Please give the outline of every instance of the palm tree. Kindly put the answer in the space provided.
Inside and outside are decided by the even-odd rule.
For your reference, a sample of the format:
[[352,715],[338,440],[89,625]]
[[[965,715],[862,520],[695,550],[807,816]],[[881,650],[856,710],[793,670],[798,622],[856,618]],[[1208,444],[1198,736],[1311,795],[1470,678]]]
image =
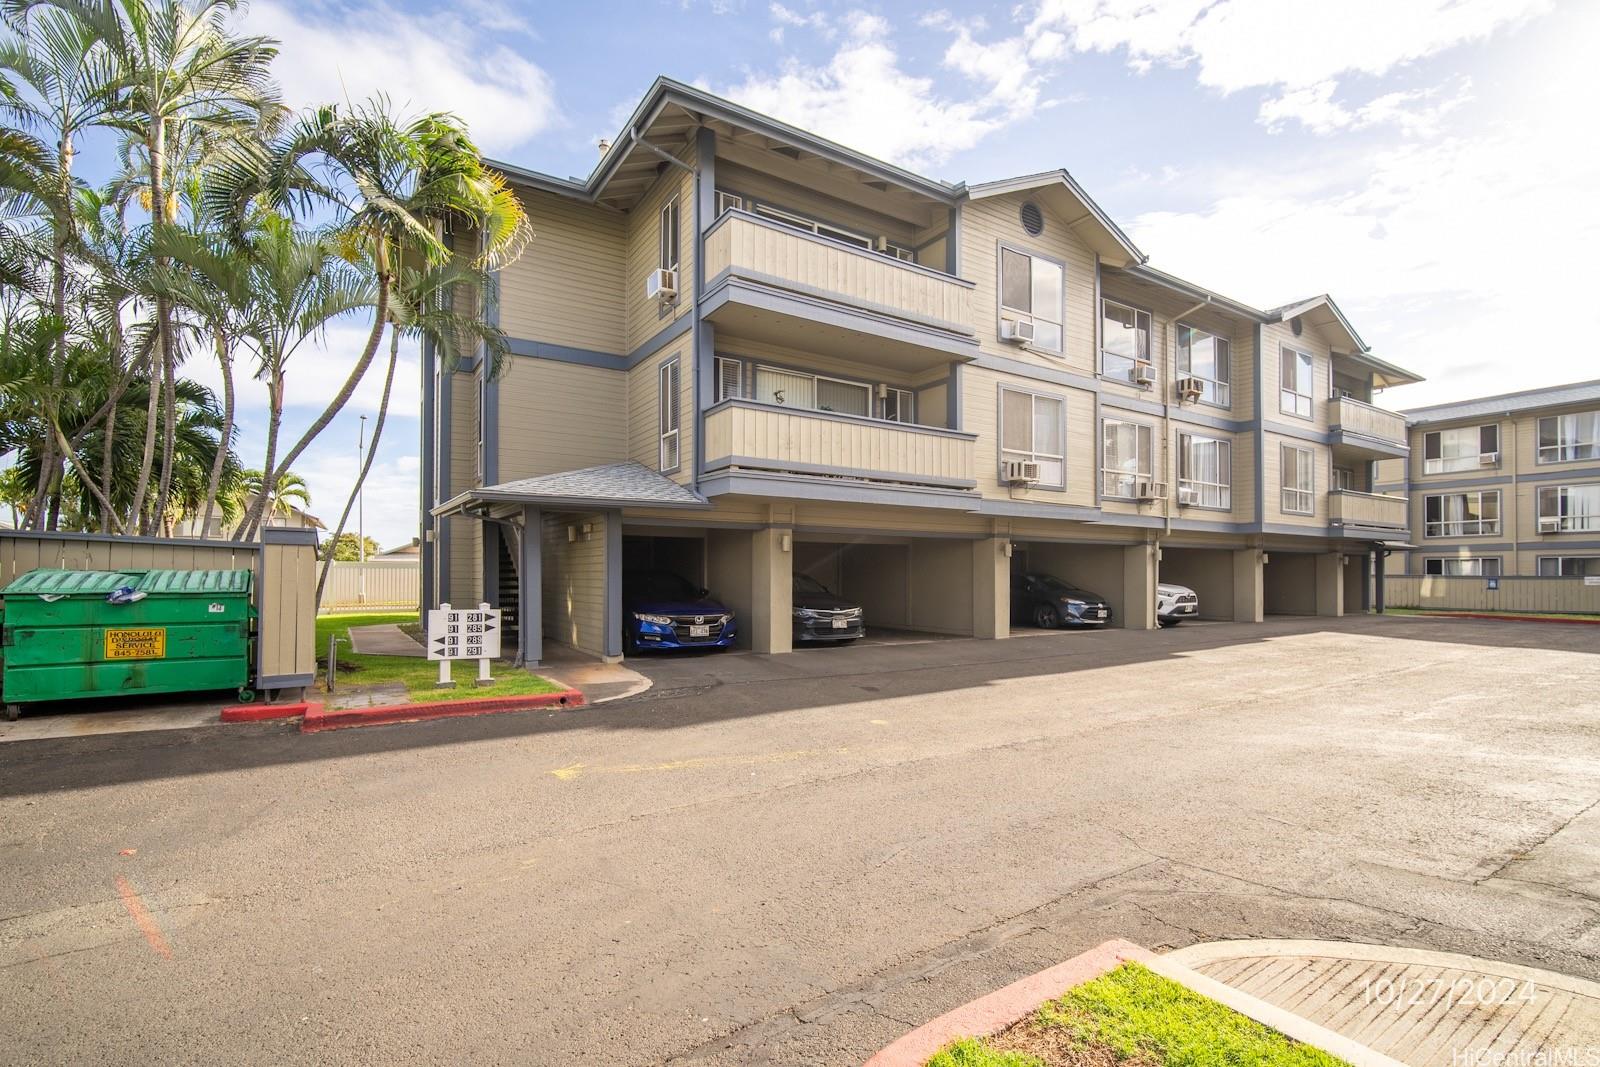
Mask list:
[[[304,116],[262,154],[241,153],[224,166],[225,175],[212,194],[236,212],[258,196],[278,210],[289,211],[311,199],[328,204],[337,213],[340,238],[348,259],[368,264],[377,284],[373,323],[363,352],[338,392],[278,464],[286,470],[342,410],[371,365],[390,317],[388,301],[401,270],[444,265],[453,255],[442,235],[446,223],[483,234],[473,267],[490,268],[519,254],[528,236],[528,223],[520,203],[501,176],[487,168],[457,118],[434,112],[409,121],[397,118],[381,96],[344,114],[337,107],[324,107]],[[312,180],[308,167],[320,158],[334,175],[328,183]]]
[[271,492],[265,490],[265,480],[261,470],[245,469],[241,474],[238,484],[238,500],[247,507],[253,502],[262,502],[270,516],[289,518],[297,507],[302,511],[310,507],[311,500],[308,486],[304,479],[296,473],[288,471],[281,472]]

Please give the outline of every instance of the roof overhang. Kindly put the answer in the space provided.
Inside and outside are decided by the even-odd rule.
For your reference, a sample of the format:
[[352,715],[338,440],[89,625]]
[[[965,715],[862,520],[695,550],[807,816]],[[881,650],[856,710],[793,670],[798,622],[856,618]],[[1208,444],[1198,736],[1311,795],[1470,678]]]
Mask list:
[[1340,355],[1358,364],[1371,373],[1373,387],[1379,389],[1420,382],[1423,377],[1372,355],[1369,348],[1331,296],[1323,294],[1270,311],[1271,321],[1285,322],[1298,318],[1310,324],[1327,336],[1343,340],[1345,347],[1334,346]]
[[1068,225],[1108,266],[1123,267],[1145,262],[1148,258],[1092,199],[1065,169],[999,180],[965,187],[966,196],[973,200],[1024,192],[1033,193],[1068,221]]
[[1120,269],[1121,274],[1127,277],[1164,290],[1222,312],[1256,322],[1272,321],[1268,313],[1149,266],[1145,263],[1138,263]]
[[456,515],[485,518],[509,505],[596,510],[641,507],[692,510],[709,508],[709,502],[702,495],[633,460],[554,473],[464,491],[432,508],[430,514],[436,517]]

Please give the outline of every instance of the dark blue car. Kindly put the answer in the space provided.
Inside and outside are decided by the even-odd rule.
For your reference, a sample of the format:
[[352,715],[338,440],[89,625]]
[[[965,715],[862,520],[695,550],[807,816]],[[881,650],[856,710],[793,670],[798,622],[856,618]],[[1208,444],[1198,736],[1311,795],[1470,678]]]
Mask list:
[[736,638],[736,625],[733,611],[710,597],[706,589],[697,587],[673,572],[660,570],[625,571],[623,578],[624,637],[627,651],[636,653],[647,649],[731,648]]

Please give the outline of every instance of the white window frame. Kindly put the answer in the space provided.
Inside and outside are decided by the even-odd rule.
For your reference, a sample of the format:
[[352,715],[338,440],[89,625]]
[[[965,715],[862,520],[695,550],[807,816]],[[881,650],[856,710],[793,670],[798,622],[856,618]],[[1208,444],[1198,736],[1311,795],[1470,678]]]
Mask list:
[[[715,402],[731,399],[740,399],[744,397],[744,362],[735,358],[717,356],[715,364],[717,397]],[[732,372],[732,379],[734,387],[730,394],[724,388],[728,381],[726,371],[731,368]]]
[[681,259],[681,224],[678,195],[673,195],[662,206],[659,217],[660,223],[658,255],[660,269],[676,271],[679,269]]
[[[1540,417],[1536,425],[1537,465],[1600,459],[1600,412],[1587,411]],[[1555,422],[1557,431],[1555,445],[1542,445],[1546,422]],[[1597,433],[1597,437],[1586,441],[1576,438],[1586,425]],[[1573,421],[1574,437],[1570,440],[1562,436],[1569,420]],[[1589,454],[1581,455],[1577,454],[1580,449],[1587,449]]]
[[[1459,490],[1446,492],[1425,494],[1423,504],[1424,538],[1495,536],[1500,535],[1503,518],[1501,492],[1497,490]],[[1477,499],[1476,519],[1446,519],[1443,499],[1457,496]],[[1432,522],[1427,519],[1429,500],[1440,499],[1439,520]],[[1492,497],[1496,501],[1495,516],[1492,520],[1484,517],[1486,501]]]
[[[1559,523],[1558,533],[1589,532],[1600,532],[1600,506],[1591,512],[1580,515],[1572,515],[1566,503],[1573,489],[1590,490],[1600,497],[1600,481],[1549,486],[1540,486],[1537,491],[1536,510],[1539,532],[1545,532],[1543,528],[1546,521],[1554,517]],[[1547,502],[1554,504],[1553,509],[1547,511]]]
[[[1154,428],[1149,424],[1129,419],[1101,417],[1101,494],[1103,498],[1126,500],[1137,499],[1137,484],[1140,480],[1154,481],[1154,449],[1155,439]],[[1109,444],[1113,437],[1112,430],[1124,426],[1134,427],[1134,470],[1111,466]],[[1120,486],[1127,482],[1127,492],[1121,491]]]
[[[1231,408],[1231,340],[1183,322],[1177,322],[1174,329],[1177,376],[1196,378],[1209,388],[1201,395],[1200,402],[1222,408]],[[1195,372],[1191,367],[1192,337],[1197,334],[1209,338],[1221,348],[1217,365],[1221,377],[1211,378]],[[1191,343],[1186,347],[1182,341],[1184,330],[1190,331]]]
[[[848,418],[862,418],[882,421],[876,413],[879,408],[877,398],[878,386],[883,384],[822,374],[803,368],[794,368],[773,364],[757,363],[751,376],[752,389],[758,389],[756,374],[763,370],[778,374],[812,378],[813,406],[802,406],[786,404],[781,406],[789,410],[802,411],[811,411]],[[817,384],[826,381],[866,390],[867,395],[866,415],[857,415],[853,413],[828,411],[816,405]],[[895,389],[900,387],[886,386],[886,388]]]
[[[1280,346],[1279,372],[1280,412],[1293,417],[1308,420],[1314,420],[1314,409],[1316,366],[1315,355],[1309,351],[1283,342]],[[1291,388],[1284,376],[1285,361],[1289,355],[1296,356],[1295,388]],[[1298,369],[1303,359],[1309,376],[1306,385],[1309,392],[1299,392],[1299,377]]]
[[[1500,453],[1499,423],[1485,423],[1470,426],[1452,427],[1424,432],[1423,438],[1423,473],[1429,475],[1483,469],[1482,456]],[[1446,458],[1444,454],[1445,434],[1475,434],[1478,439],[1475,452],[1460,454],[1452,458]],[[1492,431],[1494,448],[1484,448],[1485,431]],[[1438,458],[1428,458],[1430,441],[1437,441]]]
[[[1280,511],[1285,514],[1310,515],[1315,514],[1315,484],[1316,452],[1310,448],[1282,443],[1280,447]],[[1305,456],[1304,471],[1305,477],[1303,486],[1298,478],[1292,485],[1288,480],[1292,466],[1297,477],[1301,470],[1300,456]],[[1289,461],[1291,454],[1296,458],[1292,465]]]
[[[1055,327],[1061,333],[1061,343],[1055,347],[1034,341],[1032,346],[1035,350],[1060,355],[1065,353],[1065,320],[1067,268],[1063,261],[1009,243],[1001,243],[997,252],[996,267],[996,298],[1000,320],[1026,321],[1032,323],[1043,322]],[[1034,264],[1041,262],[1049,264],[1061,272],[1060,300],[1050,314],[1041,313],[1038,309],[1020,309],[1004,304],[1004,264],[1006,251],[1029,260],[1029,289],[1031,306],[1032,298]]]
[[[1154,346],[1155,326],[1155,316],[1148,310],[1113,298],[1101,296],[1099,313],[1099,350],[1097,362],[1097,371],[1101,376],[1116,381],[1132,384],[1138,363],[1144,362],[1154,366],[1155,358]],[[1145,334],[1144,355],[1142,360],[1137,356],[1130,357],[1117,353],[1109,353],[1106,348],[1107,310],[1108,306],[1115,306],[1131,313],[1134,319],[1134,330],[1138,331],[1141,318]],[[1118,360],[1129,360],[1129,365],[1125,373],[1108,370],[1106,361],[1108,356]]]
[[739,194],[729,192],[718,188],[715,192],[715,212],[718,217],[730,210],[742,210],[744,206],[744,198]]
[[[1067,482],[1067,405],[1065,396],[1002,384],[999,388],[997,419],[997,448],[1001,466],[1008,460],[1060,462],[1061,477],[1058,483],[1039,483],[1038,488],[1065,490]],[[1030,399],[1028,425],[1030,446],[1029,450],[1008,449],[1005,445],[1005,396],[1008,392],[1026,396]],[[1038,420],[1038,405],[1040,401],[1055,403],[1059,409],[1060,438],[1062,451],[1059,455],[1038,451],[1035,431]]]
[[[1502,576],[1502,559],[1498,556],[1452,556],[1448,557],[1425,557],[1423,571],[1424,576],[1469,577],[1498,578]],[[1439,569],[1435,571],[1428,569],[1436,563]],[[1452,574],[1450,568],[1452,564],[1457,566]],[[1490,568],[1494,573],[1487,573]]]
[[[681,470],[681,364],[679,356],[674,355],[663,361],[658,368],[658,432],[659,439],[658,468],[663,474]],[[668,463],[669,447],[672,462]]]
[[814,388],[817,404],[815,410],[828,414],[836,414],[859,418],[870,418],[875,408],[875,390],[872,384],[861,381],[820,374],[813,374],[814,381],[818,385],[825,381],[855,389],[861,389],[865,394],[865,415],[858,415],[852,412],[835,412],[820,406],[820,389]]
[[[879,401],[879,417],[885,421],[904,423],[915,423],[915,393],[911,390],[893,386],[883,386],[882,390],[884,395]],[[890,403],[893,399],[894,415],[889,414]]]
[[[1537,556],[1536,571],[1539,577],[1581,577],[1586,575],[1568,575],[1563,573],[1563,569],[1568,562],[1579,562],[1584,564],[1586,569],[1592,569],[1595,574],[1600,574],[1600,556],[1590,555],[1555,555],[1555,556]],[[1555,574],[1546,574],[1546,563],[1554,564]]]
[[796,228],[808,231],[818,236],[856,246],[870,251],[874,249],[874,242],[872,238],[829,222],[824,222],[796,214],[765,204],[757,204],[754,210],[757,214]]
[[[1182,506],[1209,508],[1220,510],[1231,510],[1231,452],[1232,440],[1184,432],[1179,434],[1180,487],[1189,487],[1197,490],[1201,499]],[[1195,444],[1218,444],[1220,455],[1226,458],[1219,464],[1219,473],[1224,480],[1217,482],[1205,481],[1191,476],[1194,468],[1192,450]],[[1215,502],[1205,500],[1209,494]]]

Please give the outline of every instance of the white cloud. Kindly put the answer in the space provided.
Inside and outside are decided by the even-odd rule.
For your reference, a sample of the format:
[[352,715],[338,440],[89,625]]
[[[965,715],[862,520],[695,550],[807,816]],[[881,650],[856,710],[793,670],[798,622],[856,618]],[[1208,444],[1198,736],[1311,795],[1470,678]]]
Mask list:
[[1335,101],[1343,76],[1377,76],[1464,44],[1485,40],[1505,28],[1551,10],[1550,0],[1253,0],[1042,0],[1030,23],[1030,30],[1065,32],[1078,52],[1126,52],[1130,66],[1143,71],[1157,64],[1195,68],[1198,83],[1226,94],[1248,89],[1277,89],[1277,95],[1262,106],[1261,121],[1272,126],[1294,118],[1319,131],[1391,121],[1414,130],[1409,103],[1429,100],[1432,94],[1390,94],[1357,107]]
[[1290,119],[1296,121],[1314,133],[1324,134],[1383,125],[1393,126],[1410,136],[1437,133],[1443,118],[1472,99],[1470,79],[1461,79],[1448,94],[1442,87],[1424,90],[1398,91],[1387,93],[1354,110],[1332,99],[1337,84],[1330,80],[1310,86],[1286,91],[1279,96],[1263,100],[1258,111],[1258,119],[1272,132],[1279,132]]
[[486,22],[441,7],[428,14],[411,13],[379,0],[366,0],[350,6],[302,7],[280,0],[252,4],[243,22],[248,31],[270,35],[286,44],[274,70],[289,103],[296,106],[364,99],[382,91],[404,110],[449,110],[465,121],[480,148],[500,153],[523,144],[558,120],[551,78],[503,40],[507,32],[526,31],[526,23],[505,16]]
[[[384,548],[399,547],[418,534],[420,463],[417,455],[404,453],[413,444],[388,425],[363,488],[364,531]],[[306,480],[312,503],[310,510],[328,526],[324,536],[330,535],[346,503],[359,470],[357,450],[353,439],[347,453],[326,451],[297,465],[297,470]],[[345,529],[354,533],[358,524],[358,511],[353,508]]]

